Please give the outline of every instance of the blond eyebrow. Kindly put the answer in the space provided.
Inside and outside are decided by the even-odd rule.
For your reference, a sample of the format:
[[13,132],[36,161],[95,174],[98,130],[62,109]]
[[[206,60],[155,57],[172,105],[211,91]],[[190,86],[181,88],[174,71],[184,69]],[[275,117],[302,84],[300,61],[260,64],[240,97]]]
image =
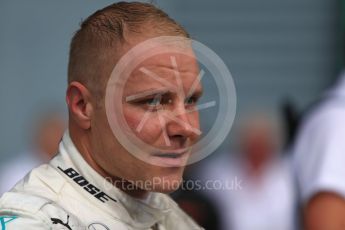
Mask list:
[[126,96],[126,102],[129,102],[134,101],[138,99],[144,98],[151,95],[160,94],[162,95],[168,93],[170,90],[166,87],[161,87],[163,88],[155,89],[145,90],[145,91],[128,96]]

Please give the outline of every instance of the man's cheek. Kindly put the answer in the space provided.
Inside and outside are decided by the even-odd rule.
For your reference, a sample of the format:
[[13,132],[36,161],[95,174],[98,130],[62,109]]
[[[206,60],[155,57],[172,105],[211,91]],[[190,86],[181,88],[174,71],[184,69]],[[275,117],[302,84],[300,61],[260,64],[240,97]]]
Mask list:
[[142,126],[141,130],[136,130],[136,136],[144,142],[148,144],[154,144],[160,136],[162,132],[162,127],[157,117],[153,116],[153,117],[148,118],[146,123]]
[[127,123],[127,124],[132,131],[134,134],[144,116],[144,113],[141,111],[137,109],[129,108],[124,108],[124,117]]
[[158,138],[162,129],[157,116],[153,114],[148,114],[145,116],[144,114],[136,113],[131,113],[126,116],[126,121],[128,125],[131,130],[139,139],[148,144],[152,144]]

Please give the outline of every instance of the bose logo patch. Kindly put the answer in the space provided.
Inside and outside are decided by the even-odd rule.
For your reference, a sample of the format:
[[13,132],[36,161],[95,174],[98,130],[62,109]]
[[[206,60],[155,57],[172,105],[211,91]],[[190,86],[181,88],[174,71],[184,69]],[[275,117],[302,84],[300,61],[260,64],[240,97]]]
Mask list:
[[104,203],[107,201],[109,201],[109,199],[115,202],[117,202],[118,201],[109,196],[98,188],[92,184],[90,183],[81,175],[75,170],[73,168],[69,168],[64,170],[58,166],[58,169],[62,171],[64,173],[76,183],[83,188],[92,195],[99,200]]

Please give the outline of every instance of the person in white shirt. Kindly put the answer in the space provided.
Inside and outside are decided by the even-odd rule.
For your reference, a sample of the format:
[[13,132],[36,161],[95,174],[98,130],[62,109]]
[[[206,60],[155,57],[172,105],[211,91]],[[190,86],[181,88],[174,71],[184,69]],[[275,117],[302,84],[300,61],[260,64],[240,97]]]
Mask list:
[[345,75],[343,75],[335,86],[324,94],[320,103],[303,121],[300,129],[293,149],[294,155],[294,169],[296,173],[300,194],[301,204],[303,208],[303,220],[306,230],[322,230],[327,229],[337,230],[345,229],[345,161]]
[[[199,129],[199,118],[196,109],[196,102],[202,91],[201,82],[197,81],[199,66],[190,46],[183,46],[190,55],[181,55],[174,53],[173,47],[157,44],[159,49],[167,50],[166,54],[151,57],[144,61],[131,72],[126,82],[112,85],[118,90],[124,90],[120,98],[110,98],[112,103],[119,99],[117,106],[122,106],[124,118],[128,129],[114,131],[126,133],[128,139],[133,132],[138,139],[150,146],[155,147],[155,151],[148,149],[143,157],[148,161],[144,161],[131,153],[121,141],[116,137],[111,128],[112,122],[122,115],[118,112],[109,117],[106,111],[106,87],[113,70],[124,57],[136,58],[133,48],[149,39],[161,36],[176,36],[180,38],[189,38],[188,33],[165,13],[151,4],[135,2],[118,2],[98,11],[86,19],[72,39],[68,72],[68,87],[66,95],[69,112],[69,126],[59,147],[59,153],[47,164],[42,165],[29,173],[14,189],[4,194],[0,200],[0,222],[2,230],[21,229],[74,229],[114,229],[118,230],[139,229],[170,230],[176,229],[183,230],[201,229],[190,217],[185,214],[167,194],[178,188],[174,185],[181,183],[183,171],[191,153],[190,148],[198,139],[198,135],[192,129]],[[156,111],[163,107],[165,116],[177,116],[180,122],[175,119],[166,120],[162,123]],[[153,79],[142,73],[143,68],[161,75]],[[176,81],[176,65],[179,66],[180,81]],[[193,87],[193,95],[186,94]],[[146,124],[140,125],[144,116]],[[171,62],[171,56],[177,57]],[[121,73],[118,77],[123,81]],[[135,129],[140,126],[140,132]],[[163,85],[171,87],[167,89]]]
[[291,230],[295,229],[295,214],[296,200],[295,187],[290,159],[281,156],[279,152],[280,146],[280,129],[272,121],[271,116],[252,113],[250,117],[242,121],[239,130],[236,134],[239,138],[236,150],[232,150],[220,156],[199,172],[200,177],[207,183],[212,184],[220,184],[217,189],[202,190],[203,192],[219,206],[222,223],[222,229],[243,230]]

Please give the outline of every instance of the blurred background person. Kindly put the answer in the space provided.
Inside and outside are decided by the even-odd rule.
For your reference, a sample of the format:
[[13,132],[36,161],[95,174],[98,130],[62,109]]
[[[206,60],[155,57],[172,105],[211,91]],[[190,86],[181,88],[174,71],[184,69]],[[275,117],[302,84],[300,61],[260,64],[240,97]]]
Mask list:
[[[222,220],[222,229],[227,230],[290,230],[295,229],[295,224],[296,214],[295,210],[296,204],[295,187],[289,158],[283,157],[280,151],[281,142],[280,137],[281,134],[276,125],[270,117],[264,115],[252,114],[251,118],[243,121],[240,127],[238,146],[237,150],[232,150],[212,162],[207,166],[202,168],[199,174],[204,180],[215,181],[220,181],[226,188],[203,190],[219,207]],[[229,187],[229,183],[233,185],[237,180],[240,187]]]
[[305,228],[307,230],[341,230],[345,229],[345,131],[345,74],[342,74],[336,85],[322,96],[319,103],[313,107],[312,111],[303,119],[295,144],[294,151],[294,165],[300,193],[300,198]]
[[57,152],[59,143],[61,139],[66,126],[64,118],[60,113],[51,111],[45,111],[37,116],[31,131],[32,144],[29,148],[29,150],[21,153],[16,157],[6,162],[2,162],[0,170],[0,195],[9,190],[33,168],[41,164],[49,161]]

